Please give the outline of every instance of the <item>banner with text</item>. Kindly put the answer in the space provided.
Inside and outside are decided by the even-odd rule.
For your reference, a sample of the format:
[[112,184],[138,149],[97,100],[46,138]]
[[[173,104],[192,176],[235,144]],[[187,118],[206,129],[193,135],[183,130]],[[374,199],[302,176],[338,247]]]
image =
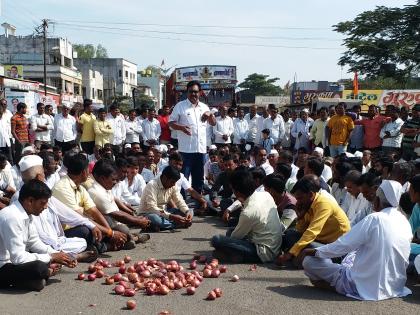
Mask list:
[[384,90],[380,99],[379,104],[380,107],[384,108],[389,105],[395,105],[393,106],[412,108],[416,104],[420,104],[420,90]]
[[382,95],[383,91],[384,90],[359,90],[359,93],[354,98],[353,90],[344,90],[343,93],[343,97],[344,99],[353,100],[358,100],[362,101],[362,105],[364,105],[368,106],[373,105],[377,106],[378,105]]
[[291,95],[291,104],[298,105],[310,105],[315,98],[341,98],[342,96],[342,92],[340,91],[322,91],[310,90],[306,90],[302,91],[298,90],[297,91],[293,91]]

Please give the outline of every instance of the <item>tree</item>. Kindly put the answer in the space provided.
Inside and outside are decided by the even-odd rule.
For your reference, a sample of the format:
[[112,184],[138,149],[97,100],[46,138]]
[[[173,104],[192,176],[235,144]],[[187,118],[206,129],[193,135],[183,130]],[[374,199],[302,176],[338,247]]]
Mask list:
[[[373,90],[377,89],[381,90],[383,89],[387,90],[402,89],[420,89],[420,79],[410,79],[405,82],[398,82],[395,78],[389,77],[384,77],[380,76],[375,78],[371,77],[364,78],[358,80],[360,90]],[[352,90],[353,88],[353,79],[345,79],[340,81],[340,85],[341,84],[345,85],[345,89]]]
[[100,44],[96,47],[91,44],[73,44],[73,49],[77,52],[78,58],[108,58],[107,49],[101,45]]
[[340,65],[346,65],[350,66],[350,71],[357,71],[362,74],[366,74],[376,77],[392,77],[401,82],[419,72],[420,68],[420,34],[418,31],[420,27],[420,0],[416,5],[412,5],[401,8],[391,8],[380,6],[371,11],[366,11],[360,14],[352,21],[341,22],[334,26],[335,31],[345,35],[344,44],[348,49],[339,60]]
[[280,78],[272,78],[268,79],[269,75],[266,75],[254,73],[248,76],[243,82],[239,84],[240,88],[246,89],[246,94],[250,94],[256,96],[258,95],[263,96],[276,96],[282,94],[282,89],[278,86],[274,84]]

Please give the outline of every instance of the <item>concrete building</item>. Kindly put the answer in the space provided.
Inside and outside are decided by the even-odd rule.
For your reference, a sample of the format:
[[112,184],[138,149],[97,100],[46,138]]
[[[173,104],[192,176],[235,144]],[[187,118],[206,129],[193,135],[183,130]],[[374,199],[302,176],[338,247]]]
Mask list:
[[92,99],[93,103],[103,104],[104,92],[104,84],[103,75],[98,71],[90,69],[82,68],[84,69],[80,69],[82,74],[83,79],[82,84],[82,92],[83,98]]
[[[81,100],[82,74],[74,67],[73,58],[73,49],[72,45],[67,39],[59,38],[47,38],[47,56],[46,60],[47,68],[47,85],[57,88],[58,93],[73,102]],[[43,38],[39,36],[15,36],[11,33],[6,31],[5,35],[0,36],[0,62],[6,66],[10,65],[22,68],[23,78],[44,83],[43,52]]]
[[137,65],[122,58],[76,58],[74,61],[76,66],[79,70],[84,72],[87,69],[100,72],[103,76],[103,92],[104,103],[108,105],[111,103],[114,96],[132,96],[132,89],[137,87]]

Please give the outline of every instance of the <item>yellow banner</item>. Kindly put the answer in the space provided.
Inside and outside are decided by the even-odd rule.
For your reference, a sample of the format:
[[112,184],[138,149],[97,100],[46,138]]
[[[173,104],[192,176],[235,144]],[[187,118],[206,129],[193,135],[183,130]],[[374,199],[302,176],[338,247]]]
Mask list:
[[378,106],[380,100],[383,92],[383,90],[359,90],[357,95],[354,98],[353,91],[354,90],[344,90],[343,93],[343,98],[346,99],[356,99],[362,101],[362,111],[367,111],[369,106],[372,105]]

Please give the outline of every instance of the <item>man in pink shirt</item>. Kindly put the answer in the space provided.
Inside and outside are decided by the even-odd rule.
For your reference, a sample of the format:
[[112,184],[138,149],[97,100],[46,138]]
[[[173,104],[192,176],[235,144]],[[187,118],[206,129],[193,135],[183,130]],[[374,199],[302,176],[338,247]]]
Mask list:
[[379,135],[382,128],[386,122],[386,117],[379,115],[378,108],[374,105],[370,105],[368,111],[368,119],[364,119],[355,121],[355,125],[362,125],[364,129],[364,135],[363,144],[364,150],[370,150],[372,151],[381,149],[382,144],[382,140]]

